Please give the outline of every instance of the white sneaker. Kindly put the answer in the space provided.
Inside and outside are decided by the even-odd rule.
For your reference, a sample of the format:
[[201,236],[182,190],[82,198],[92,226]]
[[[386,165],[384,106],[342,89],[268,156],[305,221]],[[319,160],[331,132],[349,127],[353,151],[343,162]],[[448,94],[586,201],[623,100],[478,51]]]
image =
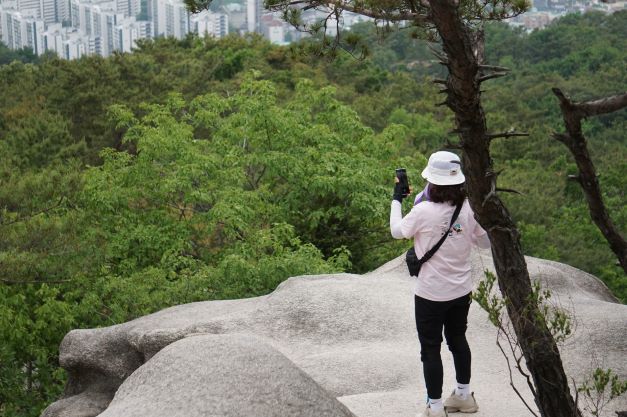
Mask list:
[[479,408],[477,403],[474,397],[474,392],[468,395],[466,399],[462,399],[462,397],[455,394],[454,390],[451,395],[444,401],[444,406],[447,411],[451,413],[459,412],[466,413],[473,413],[477,412]]
[[448,415],[445,409],[442,410],[438,412],[433,411],[430,407],[431,406],[427,405],[424,412],[417,417],[448,417]]

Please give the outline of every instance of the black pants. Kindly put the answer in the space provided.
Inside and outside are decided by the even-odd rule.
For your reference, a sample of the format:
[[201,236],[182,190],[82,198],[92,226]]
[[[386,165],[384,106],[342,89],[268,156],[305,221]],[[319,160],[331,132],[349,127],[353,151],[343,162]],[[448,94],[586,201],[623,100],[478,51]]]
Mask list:
[[429,398],[437,399],[442,397],[443,369],[440,353],[443,329],[449,349],[453,355],[457,383],[469,384],[471,375],[471,352],[465,336],[467,325],[467,318],[471,300],[470,293],[457,299],[441,302],[431,301],[415,295],[415,313],[416,323],[421,349],[421,359],[423,367],[425,382]]

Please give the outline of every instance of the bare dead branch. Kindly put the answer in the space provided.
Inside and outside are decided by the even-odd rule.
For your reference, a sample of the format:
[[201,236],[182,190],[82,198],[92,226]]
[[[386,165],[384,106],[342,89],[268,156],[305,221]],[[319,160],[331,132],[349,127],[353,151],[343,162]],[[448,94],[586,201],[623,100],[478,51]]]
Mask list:
[[498,188],[497,186],[496,191],[497,192],[503,192],[519,194],[520,195],[524,195],[523,193],[518,191],[514,189],[506,188]]
[[522,137],[528,137],[530,133],[513,131],[507,131],[509,132],[504,132],[492,134],[488,134],[486,135],[486,139],[491,140],[498,138]]
[[485,174],[487,175],[485,176],[490,178],[490,190],[485,196],[482,202],[482,206],[486,206],[484,205],[491,199],[498,199],[496,192],[496,182],[497,178],[500,174],[502,171],[497,172],[489,171]]
[[479,68],[481,70],[491,71],[502,72],[508,72],[512,70],[506,67],[490,65],[480,65]]
[[496,187],[493,187],[485,196],[482,203],[482,206],[486,206],[485,205],[490,199],[498,197],[496,195]]
[[627,107],[627,93],[612,96],[591,101],[579,102],[572,102],[559,88],[553,88],[552,91],[558,98],[561,105],[566,107],[571,113],[573,113],[580,118],[610,113],[620,110]]
[[579,173],[575,178],[582,188],[593,221],[602,233],[617,257],[622,268],[627,274],[627,243],[612,221],[604,203],[594,164],[590,156],[587,145],[587,141],[582,132],[581,120],[589,116],[609,113],[627,107],[627,93],[593,101],[577,103],[573,102],[558,88],[553,88],[552,91],[558,99],[567,133],[554,133],[552,137],[567,147],[575,160]]
[[491,79],[499,78],[505,76],[509,74],[506,72],[493,72],[493,73],[482,76],[478,78],[478,82],[481,83]]
[[489,171],[486,173],[486,177],[491,178],[491,177],[495,180],[503,173],[505,169],[504,168],[497,171]]
[[[512,369],[509,358],[499,341],[499,337],[500,331],[497,335],[496,345],[497,345],[504,357],[506,361],[509,374],[510,381],[510,385],[514,391],[517,395],[533,416],[538,417],[531,407],[529,406],[524,398],[515,385],[513,379]],[[508,336],[508,341],[511,349],[513,352],[513,348],[511,348],[511,342]]]
[[556,95],[562,105],[572,106],[572,104],[570,101],[563,93],[560,88],[552,88],[552,92]]
[[516,368],[521,375],[525,378],[530,391],[535,399],[536,395],[536,390],[534,385],[529,374],[524,370],[521,362],[524,356],[521,351],[520,352],[521,347],[516,338],[504,329],[503,332],[507,338],[508,344],[510,348],[512,356],[516,363]]

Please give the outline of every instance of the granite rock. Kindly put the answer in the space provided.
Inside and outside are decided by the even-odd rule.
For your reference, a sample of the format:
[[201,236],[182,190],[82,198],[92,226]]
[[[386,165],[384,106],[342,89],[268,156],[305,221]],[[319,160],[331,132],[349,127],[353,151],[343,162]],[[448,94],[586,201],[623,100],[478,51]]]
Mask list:
[[[64,397],[47,409],[41,417],[102,417],[215,416],[285,417],[309,403],[320,415],[349,416],[339,401],[358,417],[411,417],[422,409],[426,395],[413,316],[413,278],[409,277],[401,256],[365,275],[340,274],[293,277],[284,282],[270,295],[248,299],[201,302],[172,307],[127,323],[107,328],[70,331],[62,342],[60,361],[70,376]],[[624,342],[627,322],[627,306],[617,303],[604,285],[594,276],[563,264],[527,257],[531,277],[553,291],[553,299],[572,314],[575,320],[575,334],[560,348],[568,377],[579,383],[595,367],[611,368],[623,378],[627,378],[627,347]],[[473,354],[473,375],[471,383],[480,407],[477,417],[507,416],[526,417],[530,413],[511,388],[507,365],[495,343],[496,331],[485,314],[474,302],[470,308],[468,338]],[[484,270],[493,268],[489,251],[473,253],[473,280],[482,280]],[[452,359],[443,344],[445,394],[452,389],[454,382]],[[606,415],[615,415],[614,410],[627,410],[627,399],[625,395],[606,408]],[[514,381],[532,407],[533,401],[523,379],[514,372]],[[139,398],[149,398],[156,407],[138,406]],[[183,404],[187,407],[168,408],[168,404]]]

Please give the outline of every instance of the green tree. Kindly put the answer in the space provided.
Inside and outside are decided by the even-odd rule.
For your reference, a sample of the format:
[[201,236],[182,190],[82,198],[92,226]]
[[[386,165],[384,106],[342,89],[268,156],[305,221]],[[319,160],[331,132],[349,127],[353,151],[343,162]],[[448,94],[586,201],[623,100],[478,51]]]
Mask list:
[[[292,99],[279,104],[275,84],[246,75],[238,92],[225,97],[210,93],[186,102],[179,94],[170,94],[163,104],[144,104],[135,112],[122,104],[108,108],[108,122],[123,134],[123,150],[108,148],[101,152],[102,164],[82,170],[78,163],[60,154],[44,163],[30,157],[37,171],[26,171],[22,148],[13,141],[0,141],[5,150],[12,149],[17,156],[3,160],[2,217],[0,247],[0,333],[4,342],[0,355],[3,365],[0,374],[0,408],[6,416],[36,416],[47,402],[59,395],[65,376],[57,367],[58,346],[63,335],[73,327],[94,327],[120,323],[172,305],[200,300],[250,297],[268,293],[289,276],[344,271],[352,267],[351,258],[362,264],[380,263],[399,250],[397,244],[386,239],[387,230],[373,226],[385,223],[389,176],[384,165],[410,162],[386,144],[393,140],[405,141],[404,128],[395,125],[378,135],[362,124],[354,112],[334,98],[332,88],[319,90],[309,81],[300,82]],[[367,241],[353,238],[362,233],[369,233]]]
[[9,49],[4,43],[0,42],[0,65],[8,64],[14,61],[19,61],[25,63],[33,63],[38,62],[39,59],[35,53],[29,48],[20,49],[16,50]]

